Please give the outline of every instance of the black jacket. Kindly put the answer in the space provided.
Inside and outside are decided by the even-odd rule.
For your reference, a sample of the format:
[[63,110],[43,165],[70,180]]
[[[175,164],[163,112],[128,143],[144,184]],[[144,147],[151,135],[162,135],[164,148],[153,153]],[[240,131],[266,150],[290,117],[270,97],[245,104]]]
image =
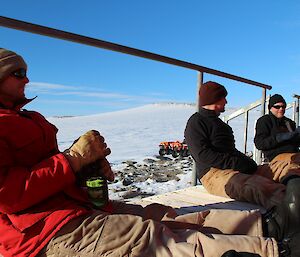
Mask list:
[[196,162],[197,168],[197,175],[199,179],[212,167],[222,169],[233,169],[245,173],[250,174],[256,171],[257,167],[256,163],[250,158],[238,151],[235,147],[235,141],[231,127],[222,121],[214,111],[208,110],[201,108],[199,112],[192,115],[188,120],[185,131],[185,138],[192,156]]
[[289,123],[293,131],[295,130],[296,126],[295,122],[290,119],[286,117],[279,119],[271,113],[263,116],[258,119],[256,125],[256,132],[254,140],[255,145],[257,149],[262,150],[266,158],[270,161],[279,154],[284,153],[290,153],[299,152],[300,139],[299,137],[279,143],[276,140],[276,134],[285,132],[289,131],[287,127],[286,123]]

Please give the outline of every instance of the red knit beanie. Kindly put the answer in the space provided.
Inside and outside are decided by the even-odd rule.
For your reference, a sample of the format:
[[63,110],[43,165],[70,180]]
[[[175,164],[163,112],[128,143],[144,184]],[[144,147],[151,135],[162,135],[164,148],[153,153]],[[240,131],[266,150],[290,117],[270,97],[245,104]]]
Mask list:
[[205,82],[200,88],[199,93],[200,106],[203,106],[213,104],[220,100],[221,99],[226,97],[228,93],[224,86],[222,86],[222,85],[212,81],[207,81],[209,82]]

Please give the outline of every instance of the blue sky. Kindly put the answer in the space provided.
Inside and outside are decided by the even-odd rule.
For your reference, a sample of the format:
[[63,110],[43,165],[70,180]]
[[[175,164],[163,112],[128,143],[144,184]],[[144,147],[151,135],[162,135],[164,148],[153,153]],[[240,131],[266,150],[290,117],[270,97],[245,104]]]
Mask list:
[[[152,52],[190,62],[240,76],[263,83],[272,85],[273,89],[267,94],[281,93],[290,103],[293,93],[300,94],[300,5],[299,1],[259,0],[218,0],[205,1],[197,0],[182,1],[176,0],[153,0],[149,1],[127,0],[98,0],[74,1],[48,0],[40,1],[28,0],[26,1],[4,1],[1,5],[0,15],[104,40]],[[23,56],[29,67],[28,74],[30,81],[26,93],[28,97],[39,96],[26,108],[41,111],[45,116],[60,115],[79,115],[92,114],[129,108],[151,103],[164,102],[195,102],[197,73],[194,71],[106,50],[0,27],[0,46],[17,52]],[[225,85],[229,92],[229,106],[242,106],[250,103],[261,97],[261,89],[214,76],[204,74],[204,81],[215,80]]]

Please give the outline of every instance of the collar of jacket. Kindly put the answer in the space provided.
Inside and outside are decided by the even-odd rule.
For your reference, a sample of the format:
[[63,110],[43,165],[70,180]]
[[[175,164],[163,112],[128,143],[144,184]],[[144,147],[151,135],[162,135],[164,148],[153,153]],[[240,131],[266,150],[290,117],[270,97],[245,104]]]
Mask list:
[[0,109],[3,109],[16,111],[20,111],[22,107],[23,107],[27,104],[34,100],[37,96],[36,96],[33,98],[29,99],[25,98],[22,102],[12,108],[8,108],[1,103],[0,104]]
[[199,112],[200,115],[207,117],[213,117],[217,118],[219,116],[214,110],[210,110],[200,107]]

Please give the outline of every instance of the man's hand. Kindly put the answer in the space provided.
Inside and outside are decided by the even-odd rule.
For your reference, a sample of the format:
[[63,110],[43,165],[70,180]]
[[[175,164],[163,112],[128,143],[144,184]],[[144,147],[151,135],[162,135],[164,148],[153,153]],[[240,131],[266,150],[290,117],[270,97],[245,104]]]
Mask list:
[[96,177],[97,177],[101,176],[110,181],[114,181],[114,173],[112,172],[110,164],[106,158],[102,159],[99,159],[94,162],[83,167],[76,173],[77,181],[78,182],[80,186],[84,186],[87,178]]
[[81,137],[74,141],[73,145],[68,149],[64,151],[64,154],[68,160],[75,173],[79,171],[83,167],[96,161],[96,160],[103,159],[112,152],[107,146],[104,139],[99,132],[94,130],[90,130],[83,135]]
[[281,142],[289,140],[293,138],[298,135],[297,131],[292,131],[294,132],[290,132],[280,133],[276,134],[276,140],[278,143],[282,143]]

